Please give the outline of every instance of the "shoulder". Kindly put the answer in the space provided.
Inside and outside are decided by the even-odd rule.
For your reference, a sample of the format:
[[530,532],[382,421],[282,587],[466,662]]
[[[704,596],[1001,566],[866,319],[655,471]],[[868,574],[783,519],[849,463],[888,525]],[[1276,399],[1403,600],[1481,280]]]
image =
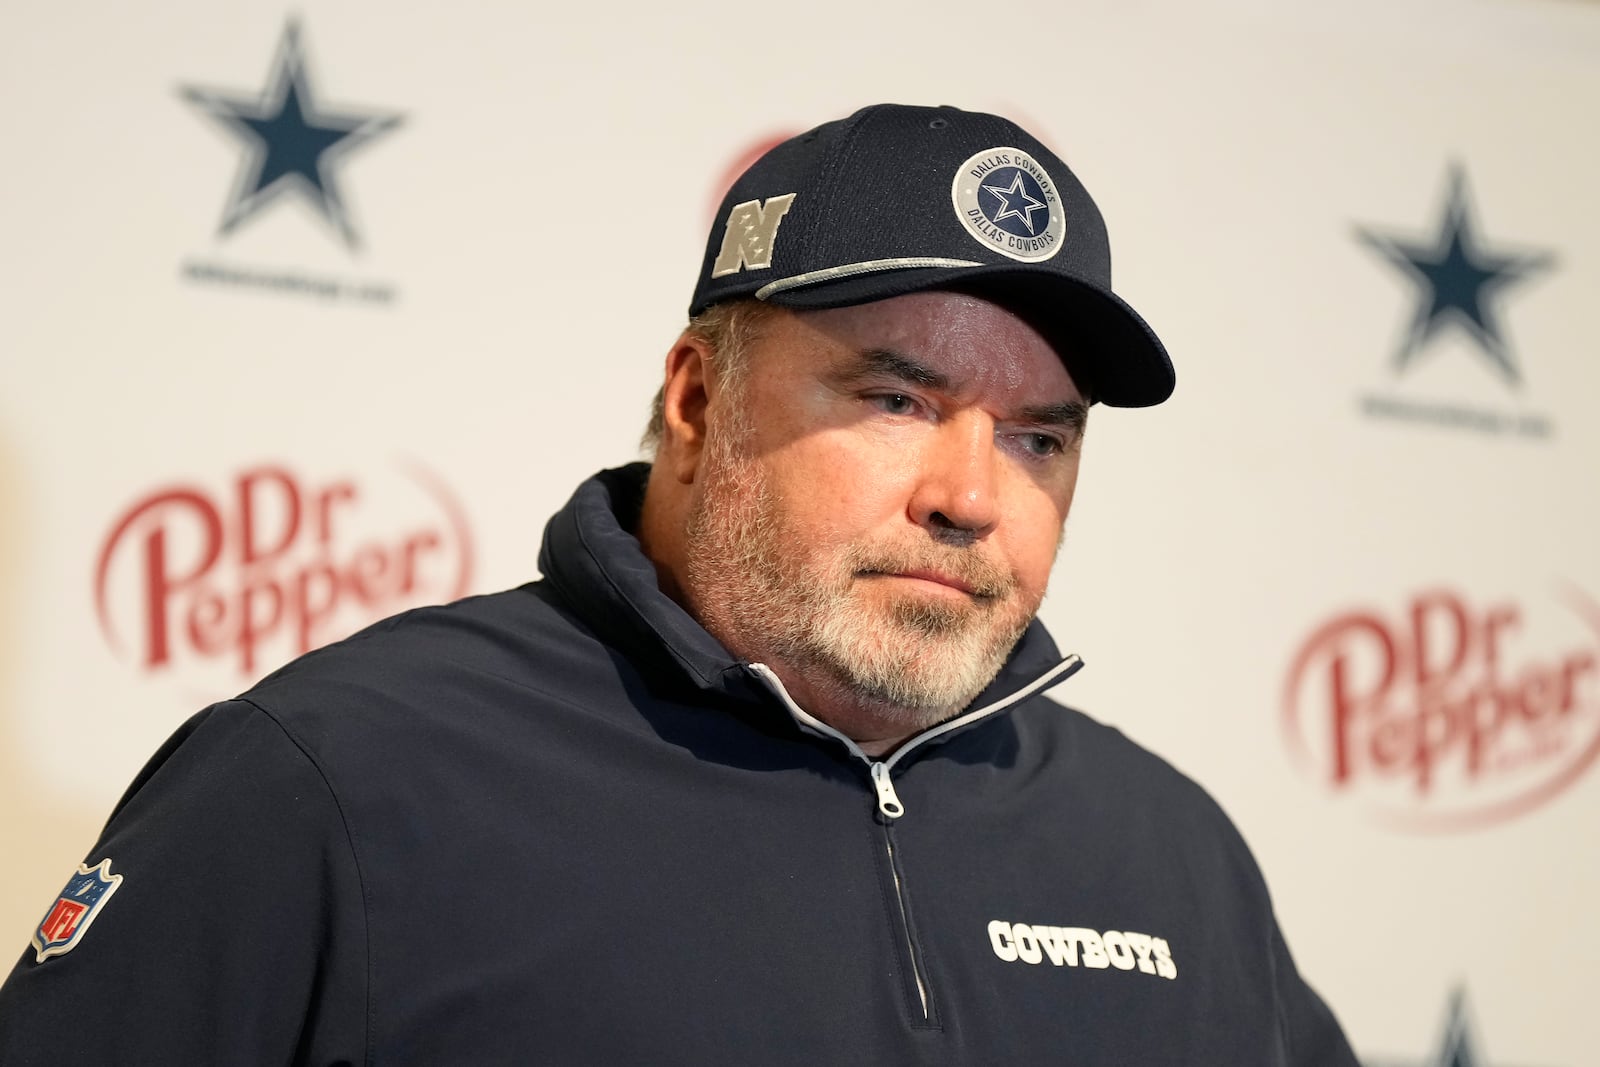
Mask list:
[[537,660],[560,653],[564,647],[582,642],[585,636],[573,619],[553,604],[543,583],[536,582],[503,592],[467,598],[450,604],[419,608],[386,618],[344,639],[301,656],[258,682],[247,696],[285,696],[306,685],[345,682],[392,685],[426,675],[463,671],[496,672],[537,677]]
[[1032,701],[1020,728],[1040,751],[1052,774],[1069,785],[1078,802],[1131,838],[1171,850],[1198,872],[1232,878],[1265,896],[1265,885],[1249,848],[1229,815],[1202,785],[1161,756],[1128,737],[1124,732],[1075,709],[1043,697]]
[[[364,1054],[366,923],[358,867],[338,804],[317,769],[275,723],[248,705],[235,701],[213,706],[193,717],[155,754],[118,804],[82,870],[98,869],[116,891],[99,895],[93,913],[66,939],[37,931],[31,955],[18,963],[0,994],[0,1061],[86,1063],[159,1055],[160,1063],[289,1062],[297,1048],[328,1046],[352,1062]],[[308,995],[316,997],[315,1024],[307,1023]]]
[[556,759],[567,738],[592,736],[599,720],[624,718],[632,707],[625,658],[573,618],[542,582],[508,591],[403,613],[300,658],[266,678],[237,698],[276,723],[313,763],[353,814],[379,812],[408,777],[444,788],[467,787],[507,751]]
[[115,827],[131,808],[144,818],[154,811],[156,823],[190,807],[225,830],[228,818],[239,813],[226,811],[218,802],[222,797],[248,810],[252,797],[271,800],[292,795],[296,811],[312,812],[329,794],[314,764],[281,726],[247,701],[237,699],[212,705],[185,721],[146,762],[114,808],[109,825]]
[[302,656],[257,683],[240,697],[280,721],[292,734],[313,727],[318,720],[330,717],[358,720],[414,712],[425,715],[485,702],[485,698],[510,692],[560,699],[567,695],[575,669],[611,663],[604,645],[554,602],[543,583],[532,583],[506,592],[470,598],[450,604],[416,609],[384,620],[341,641]]

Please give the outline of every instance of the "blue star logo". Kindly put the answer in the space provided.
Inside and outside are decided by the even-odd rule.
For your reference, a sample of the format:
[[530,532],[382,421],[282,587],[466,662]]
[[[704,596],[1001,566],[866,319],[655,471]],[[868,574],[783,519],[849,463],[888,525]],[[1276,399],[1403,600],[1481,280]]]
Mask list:
[[1022,171],[1014,169],[1012,185],[1003,188],[995,185],[982,185],[983,190],[994,195],[1000,202],[1001,210],[990,218],[997,226],[1009,218],[1019,218],[1030,236],[1036,234],[1031,212],[1038,210],[1047,210],[1047,204],[1029,194],[1025,189]]
[[1502,290],[1553,265],[1554,255],[1544,252],[1492,252],[1479,241],[1463,168],[1454,164],[1450,170],[1446,200],[1433,238],[1421,241],[1404,239],[1358,228],[1358,237],[1417,286],[1417,308],[1395,359],[1397,369],[1405,369],[1440,328],[1450,323],[1466,330],[1492,365],[1511,385],[1519,384],[1519,374],[1496,313],[1495,299]]
[[1444,1036],[1435,1060],[1436,1067],[1486,1067],[1476,1054],[1472,1041],[1464,991],[1458,989],[1452,994]]
[[1464,988],[1457,988],[1450,995],[1443,1032],[1436,1047],[1423,1060],[1375,1060],[1363,1056],[1363,1062],[1369,1067],[1490,1067],[1489,1062],[1480,1051],[1473,1034],[1473,1027]]
[[396,127],[402,120],[397,114],[332,109],[317,104],[298,26],[292,19],[284,30],[266,88],[256,98],[186,86],[179,94],[218,121],[246,150],[219,232],[226,235],[280,197],[292,194],[304,198],[352,249],[359,242],[337,180],[337,166],[349,153]]

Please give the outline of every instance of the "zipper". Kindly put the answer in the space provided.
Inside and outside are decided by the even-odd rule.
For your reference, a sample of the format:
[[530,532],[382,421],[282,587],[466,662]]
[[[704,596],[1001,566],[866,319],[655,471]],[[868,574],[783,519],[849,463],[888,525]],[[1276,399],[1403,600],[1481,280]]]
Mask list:
[[908,908],[906,903],[898,864],[892,839],[891,827],[886,825],[884,829],[884,838],[889,866],[903,930],[904,943],[921,1009],[923,1023],[932,1023],[928,997],[927,984],[913,938]]
[[895,791],[889,771],[889,765],[885,762],[875,761],[870,764],[871,779],[877,794],[879,810],[889,818],[897,818],[904,813],[904,808]]
[[915,736],[903,744],[887,759],[880,760],[868,755],[853,739],[813,716],[797,705],[774,672],[764,664],[752,663],[747,666],[778,697],[795,720],[813,731],[838,741],[854,756],[867,764],[879,811],[883,817],[883,840],[902,932],[902,942],[920,1008],[922,1026],[938,1027],[931,1005],[928,980],[916,946],[904,885],[892,835],[894,821],[905,815],[905,809],[893,785],[892,770],[908,754],[927,742],[1001,711],[1074,673],[1082,667],[1082,659],[1073,654],[1022,688],[995,702],[952,719]]

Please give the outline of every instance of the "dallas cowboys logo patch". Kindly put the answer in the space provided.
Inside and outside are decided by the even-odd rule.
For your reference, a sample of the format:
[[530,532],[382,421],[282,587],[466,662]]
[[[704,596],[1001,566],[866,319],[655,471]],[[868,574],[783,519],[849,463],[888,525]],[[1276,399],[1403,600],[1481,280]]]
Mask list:
[[1030,154],[1014,148],[996,147],[973,155],[958,168],[952,187],[952,201],[958,217],[974,239],[1005,256],[1028,263],[1048,260],[1061,249],[1066,223],[1064,211],[1051,178]]
[[39,963],[52,956],[69,952],[79,944],[91,924],[123,881],[123,876],[110,874],[111,859],[107,858],[92,868],[81,864],[34,932],[32,942]]

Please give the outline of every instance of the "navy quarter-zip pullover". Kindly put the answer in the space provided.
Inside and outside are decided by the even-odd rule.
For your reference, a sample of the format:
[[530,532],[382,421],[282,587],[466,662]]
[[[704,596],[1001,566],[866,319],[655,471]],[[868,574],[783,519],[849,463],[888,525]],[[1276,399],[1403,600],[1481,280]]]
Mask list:
[[1230,822],[1199,787],[1121,735],[1041,695],[1076,668],[1035,621],[998,677],[963,716],[876,760],[794,704],[770,671],[735,659],[660,589],[632,533],[646,469],[636,464],[591,478],[547,527],[539,581],[508,592],[405,613],[291,663],[241,696],[196,715],[158,752],[125,794],[86,862],[122,879],[72,949],[41,960],[30,946],[0,992],[0,1064],[1011,1064],[1353,1067],[1356,1062],[1332,1016],[1294,969],[1256,865]]

